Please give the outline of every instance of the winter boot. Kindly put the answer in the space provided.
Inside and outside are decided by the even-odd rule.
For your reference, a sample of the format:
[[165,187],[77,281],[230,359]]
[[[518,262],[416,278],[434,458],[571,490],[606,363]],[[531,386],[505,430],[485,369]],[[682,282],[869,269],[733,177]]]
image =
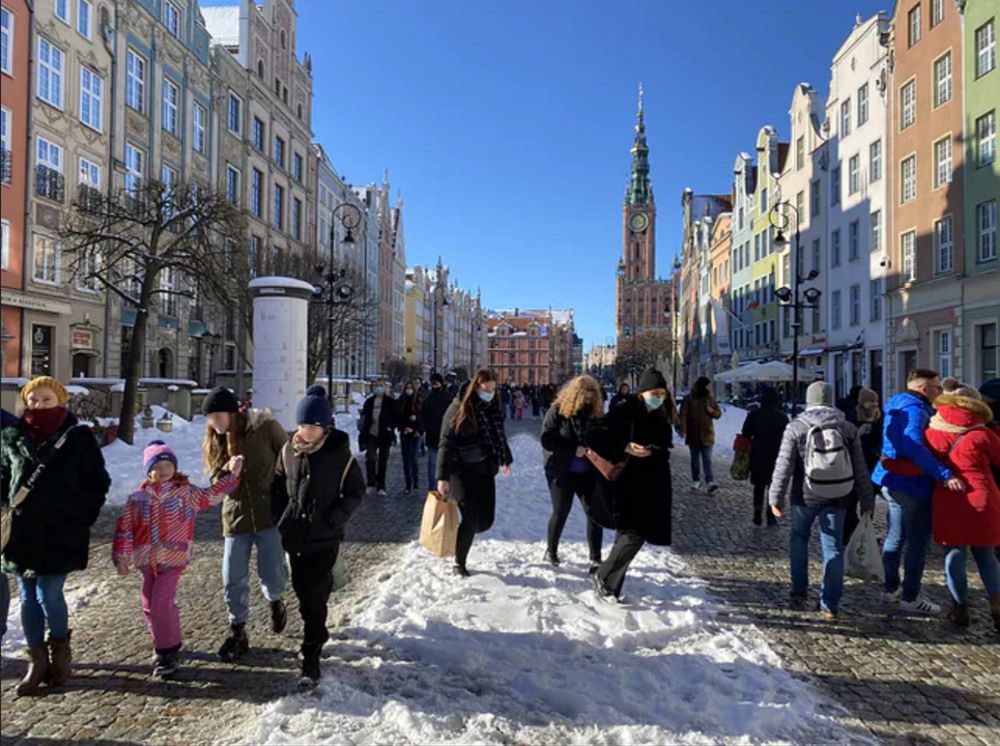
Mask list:
[[997,632],[1000,632],[1000,594],[992,594],[990,597],[990,605],[992,618]]
[[465,564],[456,563],[453,567],[452,571],[454,575],[462,577],[469,577],[470,573],[466,568]]
[[560,561],[557,552],[550,550],[546,550],[544,557],[544,561],[549,564],[553,566],[560,566]]
[[66,639],[58,640],[49,637],[48,645],[51,662],[47,682],[52,686],[61,686],[69,677],[72,658],[70,643],[71,631],[67,631]]
[[299,683],[299,689],[310,689],[315,687],[318,683],[321,676],[320,661],[320,656],[322,648],[322,643],[303,643],[301,650],[302,658],[302,672]]
[[284,631],[287,624],[287,609],[283,599],[278,599],[270,602],[271,620],[271,628],[274,633],[279,634]]
[[158,653],[156,662],[153,672],[153,676],[160,679],[171,679],[179,672],[180,668],[179,660],[180,646],[175,647]]
[[948,617],[951,622],[960,627],[969,627],[971,623],[971,617],[968,604],[953,603],[948,613]]
[[29,661],[28,669],[24,678],[16,687],[17,696],[28,696],[37,694],[42,683],[48,678],[50,666],[48,650],[45,645],[28,646],[24,651]]
[[225,662],[234,662],[244,655],[249,649],[249,643],[245,628],[245,623],[232,623],[229,634],[218,651],[218,657]]

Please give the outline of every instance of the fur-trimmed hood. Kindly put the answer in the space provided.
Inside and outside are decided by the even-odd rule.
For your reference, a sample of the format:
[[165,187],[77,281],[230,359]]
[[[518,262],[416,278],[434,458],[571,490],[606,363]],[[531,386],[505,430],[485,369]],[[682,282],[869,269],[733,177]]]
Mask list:
[[991,420],[992,414],[990,407],[982,401],[965,396],[953,394],[943,394],[933,402],[938,412],[930,419],[929,428],[949,432],[962,433],[982,426]]
[[265,407],[261,409],[248,408],[245,412],[246,424],[246,432],[249,433],[259,429],[264,423],[273,419],[273,415],[270,408]]

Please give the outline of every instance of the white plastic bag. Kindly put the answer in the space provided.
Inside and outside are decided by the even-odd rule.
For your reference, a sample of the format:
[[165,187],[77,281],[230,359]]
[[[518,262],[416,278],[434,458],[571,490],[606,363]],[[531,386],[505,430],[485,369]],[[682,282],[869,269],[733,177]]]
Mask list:
[[845,573],[849,576],[870,581],[884,582],[884,572],[881,553],[876,537],[872,517],[868,515],[863,515],[845,550]]

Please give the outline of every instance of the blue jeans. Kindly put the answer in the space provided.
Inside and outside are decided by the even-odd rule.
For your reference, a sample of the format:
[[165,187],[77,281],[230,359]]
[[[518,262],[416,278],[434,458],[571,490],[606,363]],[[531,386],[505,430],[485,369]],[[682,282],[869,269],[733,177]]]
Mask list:
[[700,480],[699,459],[704,471],[706,483],[714,483],[714,478],[711,459],[713,449],[713,445],[701,446],[695,446],[691,445],[690,452],[692,481],[696,482]]
[[885,577],[884,591],[893,593],[900,588],[900,562],[902,557],[904,573],[902,585],[902,600],[910,602],[919,597],[926,558],[926,551],[931,531],[931,505],[929,501],[921,502],[912,496],[897,490],[887,490],[886,499],[888,510],[888,530],[883,546],[883,562]]
[[949,548],[945,558],[945,570],[947,584],[953,600],[960,605],[967,602],[968,588],[966,572],[966,556],[970,549],[977,564],[981,578],[988,595],[1000,595],[1000,563],[997,559],[994,547],[972,547],[960,546]]
[[64,594],[64,586],[67,574],[53,574],[30,577],[17,576],[21,606],[21,620],[27,646],[43,645],[47,624],[52,639],[63,640],[68,637],[68,611]]
[[436,472],[438,453],[438,448],[428,445],[427,450],[427,467],[428,489],[432,490],[436,489]]
[[7,619],[9,610],[10,596],[7,574],[0,573],[0,639],[6,634],[7,628]]
[[843,589],[844,572],[843,532],[846,509],[828,506],[791,505],[790,547],[790,563],[792,590],[793,594],[805,596],[808,590],[808,547],[813,523],[818,521],[823,559],[824,571],[820,594],[821,608],[835,613],[838,609]]
[[405,487],[407,489],[415,489],[418,485],[418,470],[417,461],[420,442],[419,436],[401,435],[401,452],[403,464]]
[[278,528],[270,528],[263,531],[227,536],[224,542],[223,577],[225,589],[225,599],[231,623],[245,623],[249,615],[249,567],[252,548],[257,546],[257,572],[265,598],[270,602],[280,600],[288,584],[288,571]]

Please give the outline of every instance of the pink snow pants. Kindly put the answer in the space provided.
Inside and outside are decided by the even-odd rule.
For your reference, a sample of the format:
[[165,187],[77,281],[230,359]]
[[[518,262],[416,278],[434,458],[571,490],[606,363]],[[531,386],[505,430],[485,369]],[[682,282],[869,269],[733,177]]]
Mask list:
[[182,639],[179,611],[175,601],[176,589],[182,572],[180,568],[160,570],[155,574],[148,568],[142,568],[143,584],[141,597],[143,613],[145,617],[157,651],[164,651],[180,646]]

